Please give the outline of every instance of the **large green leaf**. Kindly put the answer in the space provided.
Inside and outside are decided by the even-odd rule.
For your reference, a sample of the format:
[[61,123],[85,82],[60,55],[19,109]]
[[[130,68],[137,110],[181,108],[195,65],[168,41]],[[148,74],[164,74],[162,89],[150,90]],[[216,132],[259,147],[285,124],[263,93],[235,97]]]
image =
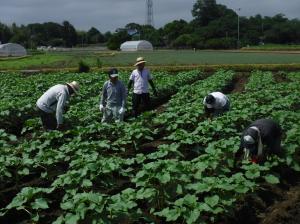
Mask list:
[[49,208],[47,201],[43,198],[38,198],[32,203],[31,204],[32,208],[35,209],[45,209]]
[[205,203],[209,205],[210,207],[214,207],[219,203],[219,199],[220,199],[218,195],[216,195],[209,197],[205,197],[204,199]]
[[279,181],[278,177],[275,176],[270,174],[270,175],[265,176],[265,180],[269,183],[273,184],[277,184],[281,182]]

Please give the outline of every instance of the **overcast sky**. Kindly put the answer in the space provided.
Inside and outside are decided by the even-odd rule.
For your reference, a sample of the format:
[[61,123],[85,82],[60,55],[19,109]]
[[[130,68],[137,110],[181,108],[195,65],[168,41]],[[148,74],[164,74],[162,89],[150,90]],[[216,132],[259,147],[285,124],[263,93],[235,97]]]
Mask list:
[[[39,23],[51,21],[60,23],[65,20],[67,20],[74,25],[76,29],[87,30],[93,26],[102,32],[113,31],[120,27],[124,27],[128,23],[133,22],[141,24],[145,24],[146,6],[146,0],[0,0],[0,22],[7,24],[15,22],[18,24]],[[223,4],[234,10],[241,8],[240,15],[245,16],[249,16],[259,14],[266,16],[273,16],[279,13],[283,13],[289,18],[300,18],[300,0],[217,0],[218,4]],[[154,6],[154,19],[155,27],[158,28],[171,21],[177,19],[184,19],[188,21],[192,20],[191,10],[196,0],[153,0]]]

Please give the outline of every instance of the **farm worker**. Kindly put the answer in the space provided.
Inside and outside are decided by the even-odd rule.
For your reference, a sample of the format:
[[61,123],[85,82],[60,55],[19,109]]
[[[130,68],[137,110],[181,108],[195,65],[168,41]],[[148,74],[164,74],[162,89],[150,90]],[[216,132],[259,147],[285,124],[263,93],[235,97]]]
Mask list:
[[126,103],[126,89],[124,83],[119,80],[118,79],[118,70],[114,68],[113,68],[108,71],[109,80],[105,82],[102,90],[102,94],[101,96],[99,110],[104,113],[103,114],[102,122],[111,122],[113,119],[116,123],[117,122],[123,121],[125,111],[127,110],[125,109]]
[[143,102],[145,109],[149,109],[150,103],[150,97],[148,85],[149,82],[156,96],[157,92],[150,73],[148,69],[145,68],[145,64],[146,62],[143,57],[138,57],[135,64],[136,68],[131,74],[130,79],[128,86],[128,91],[130,90],[132,85],[134,85],[133,90],[133,95],[132,99],[133,107],[133,114],[136,118],[138,116],[139,112],[138,110],[141,103]]
[[61,130],[63,123],[63,114],[66,103],[70,97],[76,94],[79,90],[79,86],[78,82],[74,81],[73,82],[64,84],[59,84],[52,87],[45,92],[37,101],[36,105],[43,125],[46,130],[52,130],[56,129]]
[[236,160],[240,158],[244,153],[244,159],[250,159],[252,162],[257,163],[263,162],[266,159],[267,155],[274,154],[280,156],[282,153],[281,144],[281,140],[282,132],[281,127],[277,123],[272,120],[268,119],[259,119],[254,122],[248,127],[244,131],[241,138],[240,148],[236,154]]
[[210,117],[215,117],[223,114],[224,112],[229,111],[230,107],[230,102],[228,97],[222,93],[220,92],[213,92],[209,94],[204,98],[203,103],[206,116],[212,118]]

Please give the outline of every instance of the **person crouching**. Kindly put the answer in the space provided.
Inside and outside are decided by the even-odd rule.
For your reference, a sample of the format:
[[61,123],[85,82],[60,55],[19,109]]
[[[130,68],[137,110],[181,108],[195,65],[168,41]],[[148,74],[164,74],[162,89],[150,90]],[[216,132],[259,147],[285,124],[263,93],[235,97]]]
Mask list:
[[69,98],[75,94],[79,91],[79,85],[76,81],[72,81],[74,82],[63,84],[59,84],[54,86],[49,89],[38,99],[36,104],[38,112],[40,116],[43,126],[45,130],[63,130],[63,115],[64,109]]
[[206,117],[213,118],[211,117],[216,117],[221,115],[230,109],[230,102],[228,97],[224,94],[220,92],[212,92],[205,97],[203,101],[204,109]]
[[236,154],[236,160],[240,158],[243,154],[243,159],[250,160],[255,163],[263,163],[266,159],[268,155],[276,155],[281,156],[282,152],[281,143],[282,131],[281,127],[274,121],[270,119],[259,119],[254,122],[248,127],[245,130],[242,135],[241,140],[240,147]]

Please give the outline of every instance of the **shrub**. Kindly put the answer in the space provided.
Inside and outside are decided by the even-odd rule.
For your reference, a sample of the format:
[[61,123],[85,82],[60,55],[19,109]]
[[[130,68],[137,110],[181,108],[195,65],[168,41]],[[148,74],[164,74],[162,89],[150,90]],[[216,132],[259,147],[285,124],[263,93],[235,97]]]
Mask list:
[[78,69],[79,73],[86,73],[90,71],[90,66],[83,61],[80,61],[79,64],[79,68]]
[[97,57],[96,62],[98,68],[102,68],[103,64],[103,62],[98,58]]
[[207,40],[205,44],[205,48],[210,49],[230,49],[235,48],[236,42],[234,38],[214,38],[216,39],[211,39]]

